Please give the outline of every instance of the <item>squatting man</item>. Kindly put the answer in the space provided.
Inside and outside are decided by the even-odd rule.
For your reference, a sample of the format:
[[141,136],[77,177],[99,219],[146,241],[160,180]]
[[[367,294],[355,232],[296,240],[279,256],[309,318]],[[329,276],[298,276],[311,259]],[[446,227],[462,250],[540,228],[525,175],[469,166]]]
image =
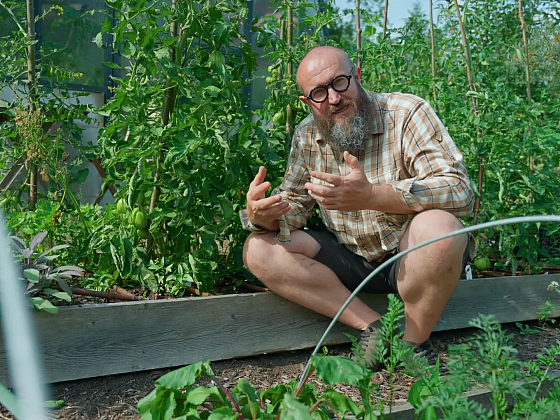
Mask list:
[[[247,208],[240,213],[244,226],[252,231],[244,246],[244,261],[248,269],[276,294],[329,317],[334,317],[354,289],[378,266],[397,252],[463,227],[458,218],[469,216],[472,210],[473,194],[462,155],[435,112],[425,100],[411,94],[370,92],[363,89],[361,67],[355,67],[345,51],[329,46],[321,46],[310,50],[298,66],[297,79],[302,94],[300,98],[313,112],[296,127],[284,178],[278,193],[265,196],[271,185],[266,179],[266,168],[261,166],[247,192]],[[370,281],[362,291],[369,293],[398,293],[404,302],[405,326],[403,340],[411,346],[416,354],[434,363],[438,355],[429,337],[458,282],[471,250],[468,235],[458,235],[423,247],[408,254]],[[376,370],[375,349],[381,315],[355,297],[338,320],[362,332],[359,348],[365,365]],[[326,231],[303,229],[316,203],[319,207]]]

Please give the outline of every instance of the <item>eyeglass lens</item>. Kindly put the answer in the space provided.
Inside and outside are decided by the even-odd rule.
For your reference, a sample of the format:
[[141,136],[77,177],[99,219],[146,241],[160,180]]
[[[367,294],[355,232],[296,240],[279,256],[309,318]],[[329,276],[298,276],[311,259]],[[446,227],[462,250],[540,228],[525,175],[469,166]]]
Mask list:
[[[335,91],[339,92],[343,92],[347,90],[350,84],[350,77],[343,75],[337,77],[329,84]],[[328,96],[328,87],[318,87],[313,89],[311,93],[311,99],[317,102],[321,102],[325,100]]]

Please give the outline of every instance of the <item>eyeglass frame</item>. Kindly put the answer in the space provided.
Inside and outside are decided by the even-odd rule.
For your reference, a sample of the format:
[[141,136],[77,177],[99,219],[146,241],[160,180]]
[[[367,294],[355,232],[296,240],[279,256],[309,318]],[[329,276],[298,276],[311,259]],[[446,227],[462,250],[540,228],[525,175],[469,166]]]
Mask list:
[[[329,95],[329,87],[331,87],[334,91],[338,93],[342,93],[348,90],[350,86],[350,82],[354,74],[355,67],[352,67],[350,75],[339,75],[334,78],[331,82],[324,85],[317,86],[313,88],[310,92],[308,96],[305,96],[305,98],[312,101],[316,103],[323,103],[328,99]],[[338,90],[333,86],[334,81],[342,77],[347,79],[348,83],[347,87],[343,90]],[[325,99],[318,101],[312,98],[312,95],[314,91],[321,88],[325,89],[327,93]]]

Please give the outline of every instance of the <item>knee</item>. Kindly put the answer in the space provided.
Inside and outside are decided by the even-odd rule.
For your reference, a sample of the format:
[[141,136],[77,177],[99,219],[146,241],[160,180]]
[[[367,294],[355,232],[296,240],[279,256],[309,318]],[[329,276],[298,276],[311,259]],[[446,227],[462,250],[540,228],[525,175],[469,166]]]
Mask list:
[[[429,210],[418,214],[414,218],[411,223],[409,235],[410,246],[416,245],[439,237],[461,229],[464,227],[457,217],[450,213],[440,210]],[[462,255],[467,243],[467,234],[461,234],[437,241],[430,245],[430,248],[440,250],[442,254],[457,253]]]
[[251,233],[247,238],[244,244],[243,251],[243,261],[248,270],[255,275],[259,276],[260,269],[266,267],[268,259],[269,262],[273,252],[275,252],[275,248],[272,243],[274,235],[271,231],[270,233],[261,234]]

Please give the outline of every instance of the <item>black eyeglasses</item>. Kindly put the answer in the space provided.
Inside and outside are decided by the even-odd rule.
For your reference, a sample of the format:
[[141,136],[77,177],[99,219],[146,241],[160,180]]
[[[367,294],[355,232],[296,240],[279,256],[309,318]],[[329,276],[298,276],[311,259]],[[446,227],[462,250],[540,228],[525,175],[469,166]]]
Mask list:
[[320,86],[314,88],[306,98],[312,100],[313,102],[320,103],[324,102],[328,97],[328,88],[331,87],[335,91],[340,93],[344,92],[348,89],[350,85],[350,81],[353,75],[354,71],[354,66],[349,75],[340,75],[334,78],[330,83]]

